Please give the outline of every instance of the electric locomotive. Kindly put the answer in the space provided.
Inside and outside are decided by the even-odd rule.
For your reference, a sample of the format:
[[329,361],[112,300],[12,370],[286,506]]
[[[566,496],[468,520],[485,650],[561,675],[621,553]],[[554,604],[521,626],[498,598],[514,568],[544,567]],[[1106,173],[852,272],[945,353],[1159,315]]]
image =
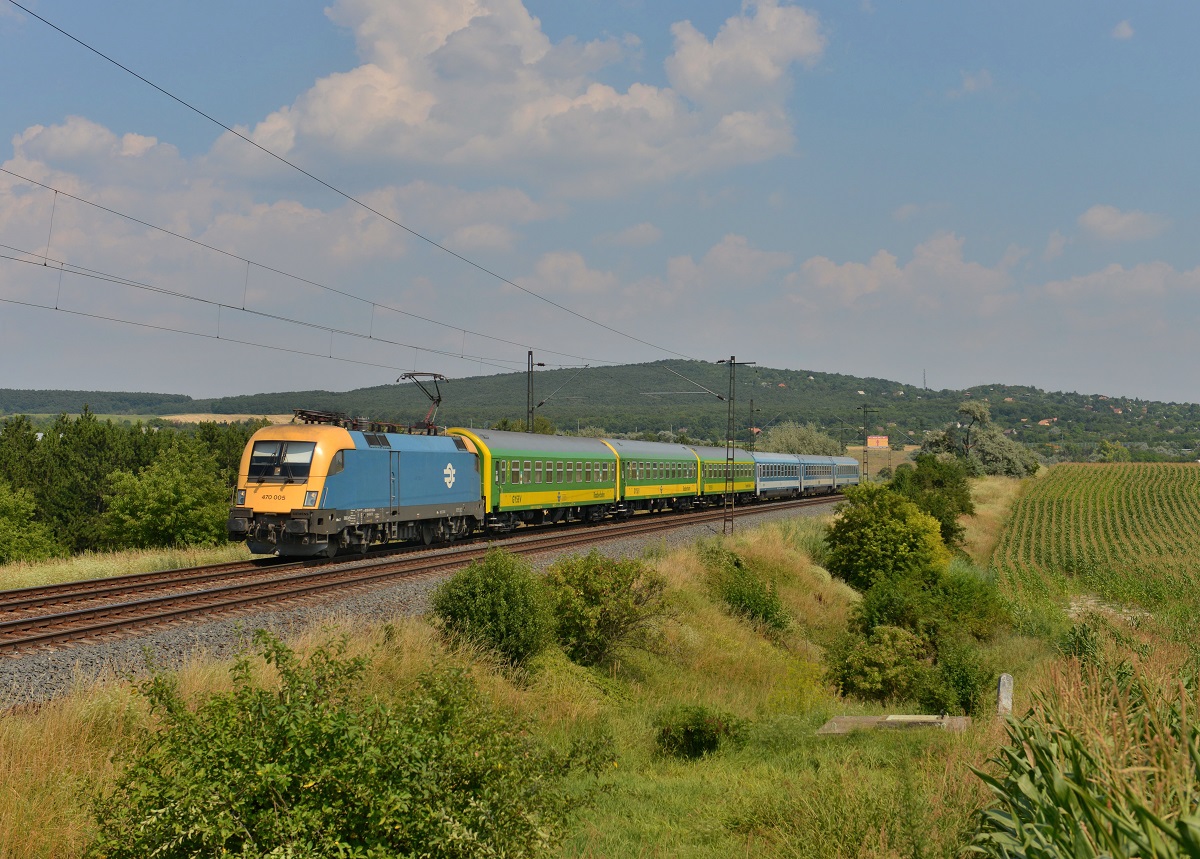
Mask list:
[[234,505],[226,527],[231,539],[246,541],[252,553],[300,557],[332,556],[339,551],[365,551],[373,544],[417,539],[427,544],[469,534],[483,521],[484,509],[479,490],[478,456],[468,438],[375,431],[376,427],[351,421],[348,428],[335,422],[272,426],[260,430],[251,438],[242,457]]

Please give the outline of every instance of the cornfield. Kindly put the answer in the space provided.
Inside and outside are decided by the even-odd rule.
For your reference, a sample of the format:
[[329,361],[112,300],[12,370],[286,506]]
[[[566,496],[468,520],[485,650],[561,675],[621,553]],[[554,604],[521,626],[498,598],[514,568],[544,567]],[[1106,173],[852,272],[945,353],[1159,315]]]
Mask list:
[[1163,606],[1195,606],[1200,603],[1196,573],[1200,563],[1200,464],[1064,464],[1055,466],[1045,478],[1032,483],[1014,506],[1010,520],[994,552],[992,566],[1018,597],[1062,599],[1072,594],[1093,594],[1106,602],[1153,611]]

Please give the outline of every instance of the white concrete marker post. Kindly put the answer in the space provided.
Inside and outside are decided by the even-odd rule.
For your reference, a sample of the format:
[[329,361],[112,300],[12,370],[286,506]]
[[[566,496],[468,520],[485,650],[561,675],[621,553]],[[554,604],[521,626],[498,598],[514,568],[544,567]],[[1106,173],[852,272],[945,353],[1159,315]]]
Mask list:
[[1013,685],[1013,679],[1010,674],[1004,673],[999,676],[997,699],[997,714],[1001,716],[1011,715],[1012,711]]

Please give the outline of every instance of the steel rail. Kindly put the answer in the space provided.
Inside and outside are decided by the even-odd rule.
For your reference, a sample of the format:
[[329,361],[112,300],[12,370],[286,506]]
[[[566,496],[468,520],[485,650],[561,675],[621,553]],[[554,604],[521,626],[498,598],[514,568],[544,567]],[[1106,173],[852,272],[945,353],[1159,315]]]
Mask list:
[[[395,578],[421,578],[463,565],[486,554],[493,545],[477,543],[430,556],[379,559],[363,563],[327,565],[309,571],[181,593],[176,593],[102,606],[25,617],[0,622],[0,652],[84,638],[137,627],[162,624],[190,616],[217,614],[253,605],[263,606],[336,590],[349,590]],[[633,521],[554,533],[541,532],[528,537],[505,540],[504,547],[515,553],[531,555],[642,534],[659,532],[724,518],[723,510],[681,516],[669,515],[637,516]],[[829,503],[837,498],[817,498],[739,508],[739,517]],[[267,573],[274,571],[270,565],[263,568]]]

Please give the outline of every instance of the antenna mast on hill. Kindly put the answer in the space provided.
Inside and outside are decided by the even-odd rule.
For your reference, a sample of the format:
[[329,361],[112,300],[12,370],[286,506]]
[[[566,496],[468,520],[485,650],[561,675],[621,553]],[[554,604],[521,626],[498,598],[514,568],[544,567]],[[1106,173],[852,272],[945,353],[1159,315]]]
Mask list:
[[[436,435],[435,417],[442,400],[439,383],[447,380],[443,374],[429,372],[408,372],[398,378],[396,382],[410,381],[418,387],[431,401],[431,405],[423,421],[419,424],[410,427],[410,431],[419,429],[428,435]],[[432,390],[427,386],[432,385]]]

